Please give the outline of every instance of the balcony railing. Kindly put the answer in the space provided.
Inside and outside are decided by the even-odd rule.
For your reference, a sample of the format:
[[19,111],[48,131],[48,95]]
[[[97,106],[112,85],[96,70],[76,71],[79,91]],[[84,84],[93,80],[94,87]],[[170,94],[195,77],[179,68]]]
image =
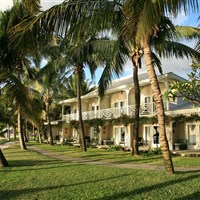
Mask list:
[[[117,118],[121,116],[123,114],[130,116],[134,116],[135,108],[134,104],[129,106],[126,106],[118,108],[113,108],[103,109],[95,111],[92,111],[82,112],[82,116],[83,120],[88,120],[96,118],[101,118],[108,119]],[[141,105],[140,109],[140,113],[141,115],[145,115],[154,114],[156,110],[155,109],[155,104],[153,103],[146,104],[148,103]],[[72,120],[78,120],[79,118],[78,113],[75,113],[71,114],[63,115],[63,121],[64,119],[67,123],[68,122]]]

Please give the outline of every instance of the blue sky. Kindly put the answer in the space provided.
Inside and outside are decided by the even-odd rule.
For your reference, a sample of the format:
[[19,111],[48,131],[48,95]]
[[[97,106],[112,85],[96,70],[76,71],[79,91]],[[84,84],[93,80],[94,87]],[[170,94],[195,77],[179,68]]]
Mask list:
[[[171,72],[171,71],[185,78],[187,78],[187,72],[188,74],[191,70],[190,63],[193,62],[189,59],[181,59],[172,58],[168,59],[162,59],[162,65],[163,71],[164,73]],[[198,22],[197,20],[199,16],[195,13],[191,13],[190,15],[186,16],[185,16],[184,12],[181,12],[176,19],[173,19],[174,24],[179,25],[198,26]],[[61,3],[63,0],[41,0],[42,7],[44,10],[49,8],[54,5],[57,4]],[[12,0],[0,0],[0,10],[4,10],[12,6]],[[127,61],[126,65],[125,66],[125,70],[123,76],[131,75],[132,73],[132,67],[130,61]],[[97,72],[96,77],[96,83],[97,83],[102,70],[100,68]],[[186,44],[190,46],[193,47],[195,46],[195,41],[191,42]],[[145,70],[145,67],[143,67],[143,69],[139,71],[142,72],[146,71]],[[200,0],[198,0],[199,2],[200,4]]]

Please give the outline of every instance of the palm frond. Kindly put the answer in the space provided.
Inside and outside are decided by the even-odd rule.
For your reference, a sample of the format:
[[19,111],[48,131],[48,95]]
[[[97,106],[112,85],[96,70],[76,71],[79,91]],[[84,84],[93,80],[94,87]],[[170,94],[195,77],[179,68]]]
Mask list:
[[181,43],[170,41],[165,41],[162,45],[154,46],[155,51],[159,54],[160,57],[168,58],[174,56],[177,58],[179,57],[182,58],[186,57],[189,58],[195,58],[199,59],[200,54],[192,48],[188,47],[188,46]]

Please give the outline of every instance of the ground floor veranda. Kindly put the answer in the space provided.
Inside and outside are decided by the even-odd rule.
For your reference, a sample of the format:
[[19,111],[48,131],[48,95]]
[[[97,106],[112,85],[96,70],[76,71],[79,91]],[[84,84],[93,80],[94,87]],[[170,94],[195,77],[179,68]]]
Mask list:
[[[119,145],[124,147],[128,147],[128,148],[132,146],[134,128],[132,124],[125,125],[121,124],[116,125],[108,124],[104,124],[106,125],[96,127],[92,126],[85,125],[84,127],[85,133],[85,137],[86,141],[92,145]],[[191,121],[193,122],[170,123],[166,125],[166,132],[170,150],[200,149],[200,121]],[[140,124],[139,141],[139,146],[144,149],[160,147],[159,136],[160,138],[159,128],[158,124]],[[67,126],[62,129],[61,137],[61,142],[68,143],[76,145],[80,144],[80,136],[79,129],[77,128]]]

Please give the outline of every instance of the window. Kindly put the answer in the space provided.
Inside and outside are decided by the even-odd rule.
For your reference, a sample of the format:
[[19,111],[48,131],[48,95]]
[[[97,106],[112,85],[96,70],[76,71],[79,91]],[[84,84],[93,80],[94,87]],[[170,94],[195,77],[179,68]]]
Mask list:
[[152,96],[148,96],[144,97],[144,110],[145,112],[149,112],[152,113],[156,111],[156,109],[154,101]]
[[71,114],[71,110],[70,106],[64,106],[64,113],[65,115],[70,114]]
[[93,106],[92,107],[92,111],[95,111],[99,110],[99,106],[97,105]]
[[121,108],[125,106],[125,101],[118,101],[120,102],[115,102],[114,105],[115,108]]
[[177,104],[178,100],[177,97],[173,97],[169,96],[168,98],[170,103],[175,104]]

